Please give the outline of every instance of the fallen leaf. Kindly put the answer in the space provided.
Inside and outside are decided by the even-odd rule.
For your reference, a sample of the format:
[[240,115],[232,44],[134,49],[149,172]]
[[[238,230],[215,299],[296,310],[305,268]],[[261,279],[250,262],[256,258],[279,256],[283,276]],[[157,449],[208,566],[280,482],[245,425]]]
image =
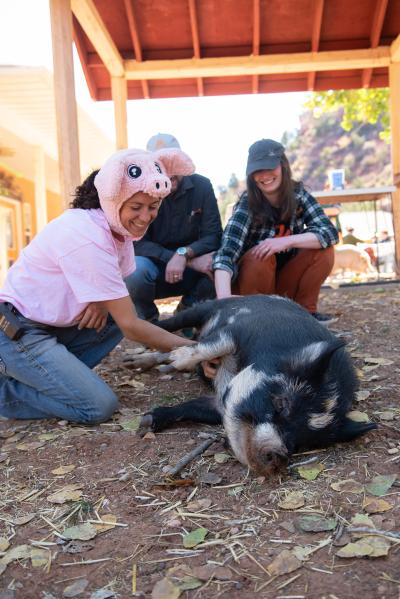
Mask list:
[[79,484],[75,484],[73,485],[69,485],[63,488],[47,497],[47,500],[52,503],[62,504],[68,501],[76,501],[80,499],[83,493],[83,491],[79,488],[83,485]]
[[135,432],[139,429],[140,422],[141,420],[141,416],[137,416],[133,418],[132,419],[120,422],[119,423],[123,429],[123,430]]
[[346,415],[349,419],[355,422],[363,423],[368,422],[370,421],[367,413],[356,410],[355,410],[348,412]]
[[214,458],[215,462],[219,464],[223,464],[227,462],[227,461],[231,459],[231,457],[229,454],[222,452],[218,452],[214,454]]
[[370,396],[370,392],[366,390],[359,390],[356,394],[356,401],[362,401],[366,400]]
[[208,529],[202,527],[194,530],[187,534],[183,538],[183,546],[186,548],[192,548],[203,542],[208,533]]
[[284,499],[279,502],[278,505],[281,509],[290,510],[294,510],[304,506],[305,502],[304,495],[299,491],[295,491],[293,492],[289,492]]
[[212,485],[220,483],[222,481],[222,477],[212,472],[208,472],[203,474],[199,476],[199,481],[203,483]]
[[114,598],[116,597],[115,592],[111,590],[106,588],[96,590],[94,593],[91,594],[89,599],[109,599]]
[[156,436],[154,432],[150,431],[149,430],[142,438],[142,439],[147,440],[152,440],[156,439]]
[[191,511],[195,512],[202,509],[206,509],[210,507],[212,504],[212,500],[208,498],[202,498],[204,499],[200,499],[192,501],[187,504],[187,508]]
[[236,486],[228,490],[228,495],[231,496],[235,497],[240,495],[243,492],[244,488],[242,485],[234,485]]
[[0,537],[0,552],[4,552],[9,548],[10,544],[7,538],[5,537]]
[[334,530],[337,524],[336,520],[333,518],[326,518],[322,516],[318,515],[306,515],[298,518],[296,523],[301,530],[307,532],[318,532]]
[[0,453],[0,463],[1,463],[7,460],[9,456],[9,454],[5,453]]
[[346,492],[360,494],[364,493],[364,485],[361,483],[353,479],[346,479],[330,484],[331,488],[339,492]]
[[390,488],[393,484],[397,477],[395,473],[392,475],[379,475],[374,477],[369,483],[365,485],[367,492],[375,496],[379,497],[385,495]]
[[126,381],[122,384],[125,385],[127,385],[132,387],[136,389],[140,389],[140,390],[145,388],[145,384],[142,382],[135,379],[130,379],[132,380]]
[[201,587],[203,584],[203,582],[197,578],[191,576],[187,576],[182,578],[177,581],[178,588],[182,591],[192,590]]
[[366,512],[370,514],[381,513],[385,512],[393,508],[393,505],[387,501],[383,499],[378,499],[371,497],[366,497],[363,504],[363,508]]
[[302,562],[294,555],[292,551],[287,550],[283,550],[267,567],[268,572],[273,576],[277,576],[290,573],[298,569],[302,566]]
[[70,540],[69,542],[63,545],[62,546],[62,551],[66,553],[70,553],[72,554],[85,552],[90,550],[94,547],[94,543],[81,543],[80,541],[76,540]]
[[74,465],[64,465],[66,466],[61,466],[51,471],[52,474],[57,475],[63,475],[71,472],[77,467]]
[[178,599],[181,594],[181,590],[176,586],[168,578],[164,578],[156,583],[152,591],[152,599]]
[[115,515],[111,514],[102,514],[104,515],[99,514],[100,519],[104,522],[107,522],[107,524],[101,524],[93,523],[93,525],[95,529],[98,533],[104,532],[109,530],[115,528],[115,522],[117,522],[117,518]]
[[49,562],[51,558],[51,554],[48,550],[40,548],[32,547],[30,555],[32,566],[36,568],[41,567],[46,567]]
[[341,548],[336,554],[340,557],[346,558],[363,557],[380,557],[388,555],[391,544],[387,539],[377,536],[368,536],[360,539]]
[[86,579],[83,579],[83,578],[76,581],[64,589],[62,595],[67,598],[73,598],[77,596],[82,594],[85,590],[89,583],[90,582]]
[[300,466],[296,469],[301,477],[310,481],[315,480],[318,476],[324,469],[323,464],[319,463],[310,464],[308,465]]
[[395,414],[394,412],[390,411],[383,411],[385,412],[381,412],[379,415],[380,420],[385,421],[390,421],[394,420]]
[[22,516],[13,518],[10,518],[10,522],[15,525],[23,525],[29,522],[34,518],[36,514],[35,514],[29,513],[31,514],[26,514]]
[[96,528],[92,524],[88,523],[85,523],[66,528],[61,535],[67,539],[80,540],[89,540],[95,537],[97,534]]
[[19,545],[15,547],[6,552],[6,553],[0,560],[0,564],[4,564],[7,565],[13,561],[20,559],[28,559],[31,554],[31,547],[28,545]]
[[41,441],[49,441],[59,437],[60,433],[52,432],[48,432],[46,433],[42,433],[38,435],[38,439]]
[[44,441],[35,441],[31,442],[25,443],[20,443],[16,445],[16,448],[21,451],[29,451],[37,449],[42,447],[46,444],[45,443]]
[[358,513],[354,515],[350,522],[352,526],[359,527],[366,527],[375,528],[374,522],[365,514]]
[[394,362],[392,360],[385,358],[376,358],[368,356],[364,357],[365,362],[369,363],[383,366],[388,365],[392,365]]

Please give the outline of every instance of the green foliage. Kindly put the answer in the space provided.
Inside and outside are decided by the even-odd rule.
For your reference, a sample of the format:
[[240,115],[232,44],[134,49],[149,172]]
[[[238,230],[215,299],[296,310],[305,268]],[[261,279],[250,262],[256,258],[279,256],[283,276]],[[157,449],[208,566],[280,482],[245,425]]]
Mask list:
[[371,88],[369,89],[339,90],[331,90],[322,92],[312,93],[305,102],[305,107],[312,110],[314,118],[318,118],[323,114],[330,112],[335,112],[339,109],[343,109],[341,125],[345,131],[350,131],[356,123],[364,123],[375,124],[380,123],[382,129],[379,137],[389,143],[390,139],[390,121],[388,104],[389,98],[389,90],[386,88]]

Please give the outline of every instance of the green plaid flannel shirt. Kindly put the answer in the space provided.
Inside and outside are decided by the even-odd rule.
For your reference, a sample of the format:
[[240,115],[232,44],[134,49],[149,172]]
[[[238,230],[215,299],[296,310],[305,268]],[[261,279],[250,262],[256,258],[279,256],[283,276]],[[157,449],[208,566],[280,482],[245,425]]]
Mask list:
[[[233,213],[224,230],[220,249],[215,254],[213,260],[213,269],[226,270],[232,274],[236,273],[236,265],[243,254],[261,241],[275,236],[275,224],[270,224],[256,227],[252,225],[252,218],[248,203],[247,193],[244,193],[236,205]],[[292,235],[308,232],[314,233],[318,239],[323,249],[338,243],[338,232],[314,197],[300,185],[295,194],[297,202],[297,207],[291,219],[289,226]]]

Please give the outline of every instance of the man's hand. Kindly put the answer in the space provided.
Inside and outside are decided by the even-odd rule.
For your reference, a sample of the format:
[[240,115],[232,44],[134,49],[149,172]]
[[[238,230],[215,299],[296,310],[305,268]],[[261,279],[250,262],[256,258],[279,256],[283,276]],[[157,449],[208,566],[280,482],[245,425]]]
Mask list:
[[187,264],[185,256],[181,256],[177,254],[174,254],[167,264],[165,274],[165,281],[171,284],[177,283],[182,280],[183,274]]
[[100,303],[96,302],[91,302],[76,318],[74,324],[78,324],[78,329],[81,330],[85,328],[94,328],[96,332],[100,332],[106,325],[108,313],[106,309]]
[[207,275],[211,279],[213,280],[212,260],[214,252],[212,252],[190,259],[188,262],[188,266],[196,271]]
[[291,243],[290,236],[284,237],[270,238],[262,241],[258,244],[251,250],[251,254],[256,258],[260,260],[271,256],[277,253],[288,251],[291,247]]

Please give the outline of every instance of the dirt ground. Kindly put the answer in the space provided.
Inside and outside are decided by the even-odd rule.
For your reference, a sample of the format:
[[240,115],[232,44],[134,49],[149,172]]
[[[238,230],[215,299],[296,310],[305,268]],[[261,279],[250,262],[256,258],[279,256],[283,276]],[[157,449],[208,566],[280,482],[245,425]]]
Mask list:
[[400,285],[394,284],[323,290],[320,308],[339,317],[332,329],[345,338],[360,374],[361,388],[352,417],[377,421],[379,428],[357,442],[293,456],[287,471],[268,480],[253,477],[218,440],[182,470],[175,480],[166,478],[166,466],[176,464],[180,458],[219,431],[206,426],[183,426],[143,438],[135,433],[139,415],[158,404],[169,404],[204,393],[204,385],[192,374],[162,375],[155,371],[141,374],[126,367],[135,345],[123,342],[98,369],[119,395],[122,405],[113,420],[96,427],[83,427],[55,421],[0,421],[0,599],[47,599],[77,597],[94,599],[144,597],[156,599],[263,598],[345,599],[351,597],[398,599],[400,594],[400,477],[395,478],[400,465],[399,334]]

